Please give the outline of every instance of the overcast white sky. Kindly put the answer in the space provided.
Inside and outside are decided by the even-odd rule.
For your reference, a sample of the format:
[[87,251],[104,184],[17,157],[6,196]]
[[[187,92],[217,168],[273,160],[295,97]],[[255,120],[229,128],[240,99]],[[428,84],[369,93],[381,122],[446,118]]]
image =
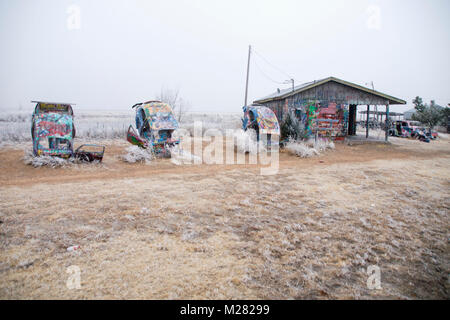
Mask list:
[[295,78],[298,84],[330,76],[361,84],[373,81],[376,89],[408,101],[408,107],[393,107],[394,111],[403,111],[411,106],[411,100],[418,94],[426,100],[435,99],[441,106],[450,103],[450,19],[450,1],[394,0],[263,1],[210,1],[71,0],[0,0],[0,109],[33,108],[29,101],[35,99],[75,102],[80,109],[126,109],[135,103],[150,99],[163,87],[179,88],[182,97],[190,102],[193,111],[239,112],[244,102],[245,77],[248,45],[252,46],[278,69],[273,67],[255,54],[252,58],[249,92],[250,102],[289,85],[276,84],[289,78],[279,68]]

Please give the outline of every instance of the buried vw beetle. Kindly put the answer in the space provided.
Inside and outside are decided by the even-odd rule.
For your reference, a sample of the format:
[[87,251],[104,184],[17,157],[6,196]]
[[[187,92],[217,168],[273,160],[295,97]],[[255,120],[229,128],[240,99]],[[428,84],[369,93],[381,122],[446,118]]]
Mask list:
[[147,102],[135,104],[132,108],[136,110],[136,126],[137,132],[130,124],[127,134],[127,139],[130,143],[145,149],[151,149],[157,156],[166,157],[171,157],[170,149],[176,145],[179,144],[180,140],[173,137],[173,132],[178,128],[178,124],[175,118],[172,108],[167,104],[160,101],[149,101]]
[[270,108],[264,106],[258,105],[252,105],[243,107],[244,114],[244,118],[242,120],[243,130],[246,131],[249,129],[254,129],[256,132],[258,142],[261,135],[267,135],[267,145],[270,146],[277,142],[272,142],[272,136],[280,137],[280,127],[276,116]]
[[76,134],[72,104],[66,103],[59,103],[36,101],[32,101],[36,106],[32,118],[31,134],[33,142],[33,156],[55,156],[63,158],[67,158],[74,157],[82,161],[102,161],[104,150],[104,146],[88,145],[101,150],[87,151],[84,145],[80,147],[74,152],[73,147],[73,141]]
[[47,102],[31,101],[37,103],[32,118],[32,122],[31,133],[33,141],[33,152],[34,156],[39,156],[43,155],[48,156],[57,156],[65,158],[71,157],[73,153],[73,140],[75,136],[75,129],[73,121],[73,110],[71,104],[65,103],[53,103]]

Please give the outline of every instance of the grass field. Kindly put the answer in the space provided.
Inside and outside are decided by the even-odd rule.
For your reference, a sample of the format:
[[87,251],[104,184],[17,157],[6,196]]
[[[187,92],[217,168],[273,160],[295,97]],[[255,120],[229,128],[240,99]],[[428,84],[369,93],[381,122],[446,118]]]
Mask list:
[[[176,165],[166,158],[147,163],[126,164],[121,159],[128,144],[123,140],[104,140],[107,148],[103,164],[78,164],[63,168],[32,168],[21,160],[30,143],[2,147],[0,153],[0,299],[132,298],[159,299],[307,299],[380,299],[449,298],[449,276],[450,143],[446,138],[429,144],[394,138],[391,145],[377,144],[349,146],[338,142],[335,149],[316,157],[302,159],[284,151],[280,155],[280,169],[277,175],[261,176],[258,165]],[[367,286],[367,267],[377,265],[381,272],[381,290],[370,290]],[[80,267],[81,289],[69,289],[66,284],[70,276],[67,271],[70,266]],[[68,252],[67,247],[80,244],[81,250]]]

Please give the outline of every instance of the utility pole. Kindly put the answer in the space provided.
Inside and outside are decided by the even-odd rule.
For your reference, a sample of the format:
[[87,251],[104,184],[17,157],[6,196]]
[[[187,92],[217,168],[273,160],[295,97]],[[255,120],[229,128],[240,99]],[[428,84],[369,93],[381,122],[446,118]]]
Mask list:
[[250,66],[251,49],[251,45],[249,45],[248,57],[247,72],[246,82],[245,97],[245,107],[247,107],[248,89],[249,76]]
[[291,83],[292,85],[292,92],[294,91],[294,87],[295,87],[294,83],[294,79],[288,79],[290,80],[286,80],[282,83],[284,84],[288,84]]

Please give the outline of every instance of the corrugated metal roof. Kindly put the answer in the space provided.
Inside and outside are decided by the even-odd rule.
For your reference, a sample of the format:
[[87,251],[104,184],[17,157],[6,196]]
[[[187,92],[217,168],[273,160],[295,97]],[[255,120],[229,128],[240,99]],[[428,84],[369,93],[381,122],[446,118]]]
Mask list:
[[276,92],[272,94],[257,100],[254,102],[256,103],[270,99],[276,98],[280,98],[290,93],[297,93],[302,91],[301,89],[308,87],[313,84],[319,82],[326,80],[327,78],[323,79],[310,82],[305,83],[294,87],[294,90],[291,88],[280,90],[280,92]]
[[366,92],[389,100],[391,104],[406,104],[406,101],[362,86],[346,81],[333,77],[330,77],[323,79],[305,83],[294,87],[294,90],[290,89],[285,89],[281,90],[263,98],[254,101],[254,103],[261,103],[278,100],[281,100],[289,97],[304,91],[326,83],[332,81]]

